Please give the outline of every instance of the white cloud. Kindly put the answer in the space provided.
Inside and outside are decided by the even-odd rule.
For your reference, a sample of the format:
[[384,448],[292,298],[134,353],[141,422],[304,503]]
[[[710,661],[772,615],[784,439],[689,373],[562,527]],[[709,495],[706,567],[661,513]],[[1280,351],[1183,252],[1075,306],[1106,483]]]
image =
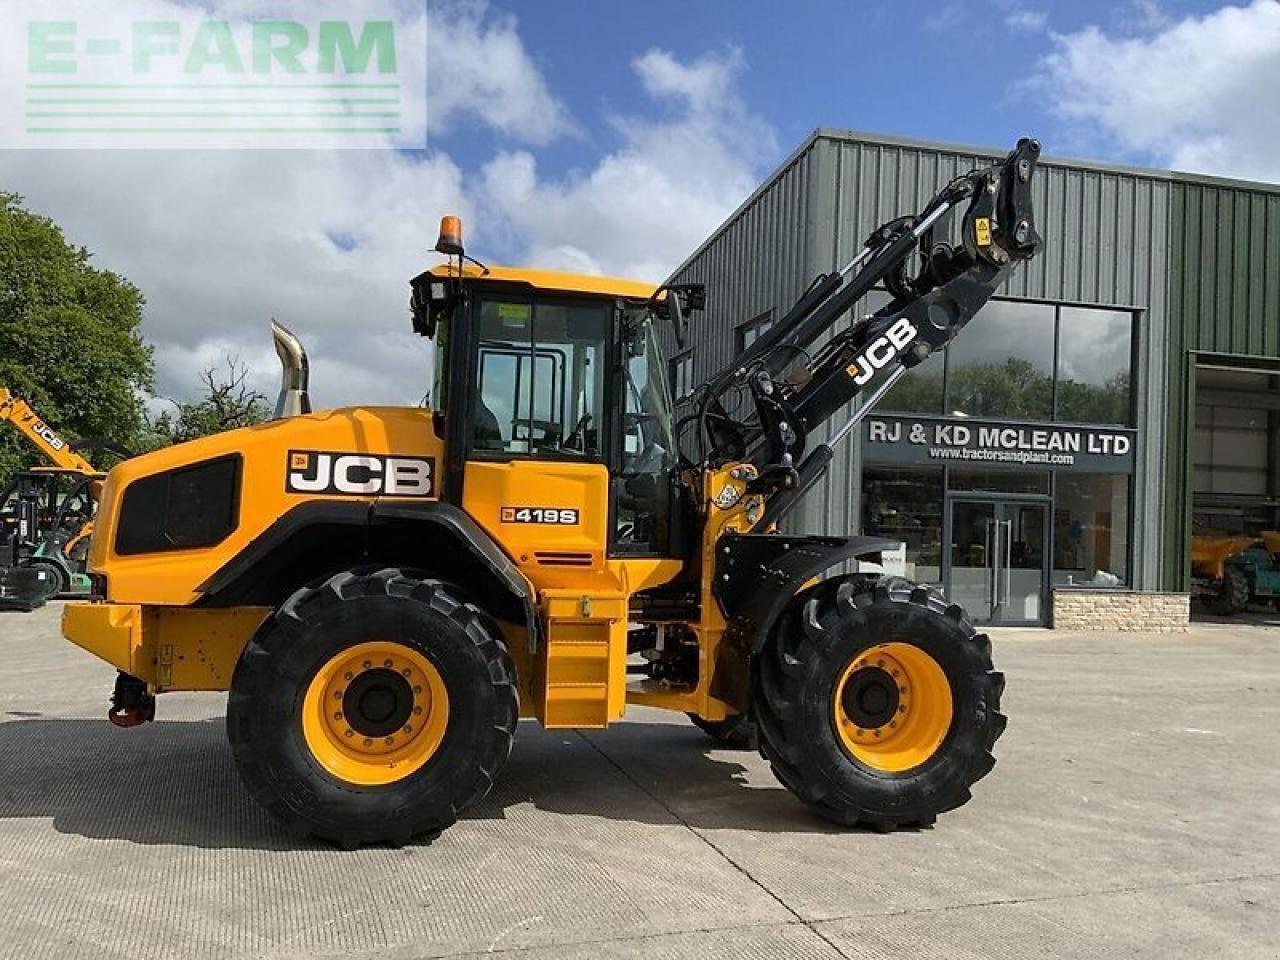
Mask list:
[[350,403],[416,403],[429,385],[427,344],[409,331],[408,280],[439,258],[430,252],[440,214],[457,212],[467,223],[469,248],[480,257],[500,252],[519,262],[661,279],[745,197],[776,153],[771,130],[747,110],[733,88],[743,58],[734,52],[687,62],[653,50],[633,63],[638,80],[659,103],[659,119],[609,117],[615,145],[579,174],[548,180],[523,144],[540,144],[574,129],[567,110],[557,101],[520,40],[516,22],[473,2],[460,5],[449,25],[432,20],[433,43],[470,45],[471,72],[431,71],[432,124],[485,126],[513,143],[478,171],[463,171],[436,137],[432,151],[415,155],[386,151],[0,151],[0,187],[26,195],[28,206],[63,224],[71,240],[95,251],[97,263],[130,277],[148,297],[143,331],[156,346],[157,389],[179,399],[195,393],[199,371],[233,352],[250,366],[252,384],[274,399],[279,369],[270,344],[268,321],[273,316],[302,336],[312,360],[312,398],[319,407]]
[[1116,36],[1092,26],[1071,34],[1054,36],[1055,51],[1044,60],[1043,92],[1052,97],[1053,109],[1072,126],[1071,136],[1080,143],[1113,145],[1132,156],[1186,170],[1280,181],[1280,115],[1277,111],[1276,91],[1280,89],[1280,2],[1256,0],[1246,7],[1227,6],[1209,14],[1173,22],[1153,20],[1154,26],[1135,36]]
[[1038,33],[1044,30],[1048,23],[1048,16],[1046,12],[1038,10],[1019,8],[1013,10],[1006,15],[1005,22],[1008,27],[1016,32]]
[[685,64],[666,51],[650,50],[631,64],[646,90],[669,106],[669,115],[658,120],[615,116],[612,123],[623,143],[588,172],[559,181],[539,179],[536,157],[526,151],[502,153],[485,166],[480,200],[486,216],[502,219],[507,235],[522,239],[520,259],[545,266],[660,280],[703,240],[757,185],[762,166],[777,155],[772,129],[749,111],[736,92],[734,80],[744,61],[739,51],[707,56]]
[[433,136],[449,132],[460,116],[473,115],[498,132],[537,145],[544,145],[576,129],[568,112],[551,93],[547,83],[522,44],[515,16],[491,14],[486,4],[477,0],[462,0],[456,3],[432,3],[428,35],[428,54],[431,83],[428,123]]

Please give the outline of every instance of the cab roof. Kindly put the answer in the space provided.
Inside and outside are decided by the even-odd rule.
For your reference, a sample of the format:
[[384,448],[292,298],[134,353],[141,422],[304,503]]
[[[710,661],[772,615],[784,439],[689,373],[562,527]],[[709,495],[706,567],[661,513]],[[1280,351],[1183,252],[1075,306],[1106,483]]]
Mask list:
[[[565,293],[593,294],[632,299],[649,299],[658,288],[653,284],[621,279],[541,270],[491,266],[486,271],[470,263],[464,263],[461,274],[467,280],[525,285],[541,291]],[[457,276],[457,267],[447,264],[439,264],[429,269],[431,275],[439,277]]]

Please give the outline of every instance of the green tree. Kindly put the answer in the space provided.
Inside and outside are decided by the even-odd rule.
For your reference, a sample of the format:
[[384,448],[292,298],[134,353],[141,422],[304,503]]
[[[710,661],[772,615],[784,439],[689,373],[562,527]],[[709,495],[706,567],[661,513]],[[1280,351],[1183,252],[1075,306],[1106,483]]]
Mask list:
[[[125,448],[136,447],[145,435],[143,394],[152,384],[152,356],[140,333],[144,299],[140,291],[122,276],[93,266],[89,250],[70,244],[55,222],[23,208],[21,196],[0,191],[0,383],[23,397],[58,431],[69,438],[103,438]],[[0,427],[0,482],[21,466],[36,462],[40,456],[14,430]]]
[[202,398],[192,402],[171,401],[176,408],[176,416],[165,410],[150,423],[150,438],[147,448],[155,448],[264,422],[271,413],[266,396],[247,385],[248,368],[232,355],[224,360],[225,372],[210,367],[200,374],[204,387]]

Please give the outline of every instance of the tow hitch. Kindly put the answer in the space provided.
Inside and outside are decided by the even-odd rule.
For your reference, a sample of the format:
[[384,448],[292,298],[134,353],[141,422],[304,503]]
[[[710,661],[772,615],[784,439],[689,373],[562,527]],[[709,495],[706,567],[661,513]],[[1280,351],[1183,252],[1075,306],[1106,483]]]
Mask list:
[[125,728],[134,727],[153,720],[155,715],[155,697],[148,692],[146,683],[139,679],[119,671],[111,699],[111,706],[108,712],[108,719],[115,726]]

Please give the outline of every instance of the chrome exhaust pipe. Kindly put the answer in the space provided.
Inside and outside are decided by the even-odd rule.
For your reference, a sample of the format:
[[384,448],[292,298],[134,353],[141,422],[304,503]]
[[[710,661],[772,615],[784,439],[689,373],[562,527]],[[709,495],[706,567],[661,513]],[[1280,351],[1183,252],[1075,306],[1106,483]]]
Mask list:
[[273,319],[271,323],[274,344],[282,366],[281,386],[272,419],[280,419],[310,413],[311,407],[308,392],[309,366],[306,352],[297,336]]

